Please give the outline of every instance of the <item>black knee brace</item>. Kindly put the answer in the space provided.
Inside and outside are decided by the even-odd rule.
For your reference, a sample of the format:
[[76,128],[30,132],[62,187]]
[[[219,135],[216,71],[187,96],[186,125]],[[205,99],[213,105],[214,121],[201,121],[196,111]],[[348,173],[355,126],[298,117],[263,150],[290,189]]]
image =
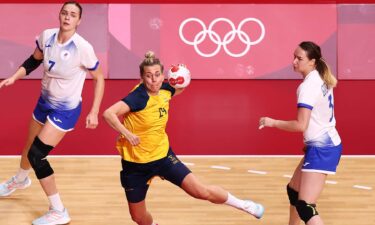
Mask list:
[[314,216],[319,215],[317,210],[316,209],[316,204],[309,204],[307,203],[303,200],[298,200],[296,203],[296,208],[300,218],[306,223]]
[[35,137],[34,141],[28,153],[28,158],[30,163],[33,168],[38,179],[42,179],[49,176],[53,174],[54,172],[46,158],[51,150],[53,149],[53,146],[47,145],[42,142],[38,137]]
[[295,206],[297,201],[298,201],[298,192],[293,189],[289,186],[289,183],[287,186],[287,193],[289,198],[290,204],[291,205]]

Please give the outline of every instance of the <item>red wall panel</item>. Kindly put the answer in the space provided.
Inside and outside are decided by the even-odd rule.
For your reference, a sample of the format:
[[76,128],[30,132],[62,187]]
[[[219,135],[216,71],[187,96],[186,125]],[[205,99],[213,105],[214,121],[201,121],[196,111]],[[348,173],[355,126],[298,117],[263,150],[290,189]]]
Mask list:
[[[172,100],[168,128],[171,145],[178,154],[299,154],[302,147],[302,134],[285,132],[274,129],[268,129],[258,130],[258,118],[265,115],[282,119],[293,119],[296,115],[296,89],[301,80],[194,80],[184,93]],[[375,81],[339,81],[339,85],[335,91],[335,113],[339,132],[343,140],[344,154],[375,154],[373,143],[375,133],[372,127],[375,123],[373,115],[375,108],[375,103],[372,99],[375,95]],[[0,137],[0,155],[12,155],[20,153],[26,139],[28,124],[40,90],[40,80],[20,80],[13,86],[0,90],[0,116],[1,120]],[[100,117],[100,126],[95,130],[85,129],[85,118],[91,105],[93,92],[93,85],[91,80],[87,80],[83,95],[83,110],[76,129],[68,134],[51,154],[117,154],[114,145],[117,134]],[[126,95],[138,81],[134,80],[106,80],[106,91],[102,107],[102,111]]]

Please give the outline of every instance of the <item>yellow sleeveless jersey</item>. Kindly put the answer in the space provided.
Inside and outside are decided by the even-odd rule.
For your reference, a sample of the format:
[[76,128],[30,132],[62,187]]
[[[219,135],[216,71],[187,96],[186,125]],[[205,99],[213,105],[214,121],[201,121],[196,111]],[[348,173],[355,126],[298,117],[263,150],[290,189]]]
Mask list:
[[124,115],[123,125],[131,132],[140,138],[140,144],[136,146],[132,146],[121,134],[116,144],[117,149],[124,160],[137,163],[145,163],[161,159],[167,155],[169,147],[169,142],[167,134],[165,130],[168,119],[169,102],[176,90],[167,83],[163,83],[158,95],[154,96],[149,96],[143,83],[137,85],[123,100],[130,108],[130,112]]

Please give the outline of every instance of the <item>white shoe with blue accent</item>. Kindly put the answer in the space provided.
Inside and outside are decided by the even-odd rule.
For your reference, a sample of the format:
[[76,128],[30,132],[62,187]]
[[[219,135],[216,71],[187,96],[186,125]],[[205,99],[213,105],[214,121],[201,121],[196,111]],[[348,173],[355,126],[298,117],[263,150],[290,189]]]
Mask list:
[[36,219],[31,223],[34,225],[61,225],[69,223],[71,220],[71,219],[66,208],[62,211],[57,210],[50,207],[49,211],[47,213],[40,217]]
[[24,189],[30,186],[31,184],[31,179],[30,181],[29,177],[26,177],[24,181],[20,182],[17,182],[16,178],[14,175],[13,177],[6,181],[1,184],[0,185],[0,196],[3,197],[8,196],[18,189]]
[[262,218],[262,217],[264,213],[264,208],[261,204],[257,203],[254,202],[249,200],[245,200],[245,204],[243,209],[246,213],[247,212],[252,215],[258,219]]

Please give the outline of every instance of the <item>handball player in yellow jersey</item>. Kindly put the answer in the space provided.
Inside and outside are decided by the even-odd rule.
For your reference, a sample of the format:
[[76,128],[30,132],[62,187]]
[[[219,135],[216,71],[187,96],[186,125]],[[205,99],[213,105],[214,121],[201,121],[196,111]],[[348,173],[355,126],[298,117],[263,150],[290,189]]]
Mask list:
[[[262,205],[249,200],[242,200],[235,197],[220,187],[202,184],[181,161],[176,157],[169,144],[168,136],[165,130],[168,121],[169,103],[172,97],[181,93],[184,89],[176,89],[166,82],[164,82],[163,65],[153,52],[149,51],[139,66],[140,70],[141,82],[124,98],[107,109],[104,113],[104,118],[112,128],[120,133],[116,146],[122,157],[121,183],[125,191],[132,220],[139,225],[155,225],[152,217],[146,208],[145,197],[153,176],[158,176],[173,183],[181,188],[191,196],[198,199],[207,200],[216,204],[226,204],[249,213],[258,219],[262,217],[264,210]],[[123,116],[123,122],[120,121],[119,116]]]

